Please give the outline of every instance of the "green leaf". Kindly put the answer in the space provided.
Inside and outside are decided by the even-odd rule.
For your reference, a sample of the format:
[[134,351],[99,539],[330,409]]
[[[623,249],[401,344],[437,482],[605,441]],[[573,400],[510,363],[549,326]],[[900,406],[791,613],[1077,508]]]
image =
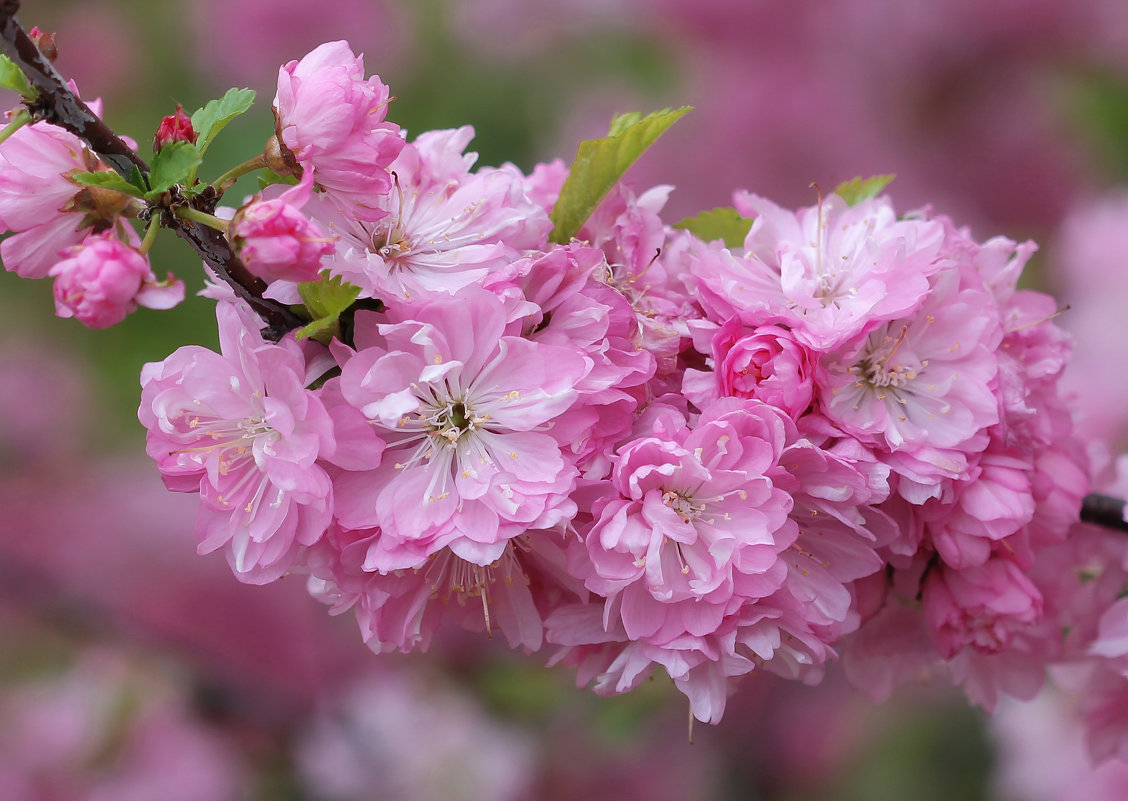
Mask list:
[[254,103],[255,90],[231,88],[221,99],[213,100],[192,114],[191,119],[192,126],[198,137],[195,145],[202,155],[216,135],[234,118],[248,111]]
[[675,122],[692,108],[687,106],[676,109],[665,109],[643,117],[638,111],[618,116],[612,121],[609,137],[581,142],[574,162],[551,214],[554,227],[549,241],[565,244],[577,233],[600,202],[636,160]]
[[875,197],[883,191],[895,178],[895,174],[882,174],[863,179],[859,176],[840,184],[835,188],[834,193],[840,196],[850,206]]
[[31,100],[37,97],[38,93],[28,82],[26,77],[20,68],[7,56],[0,54],[0,87],[17,92],[25,99]]
[[744,218],[733,208],[716,208],[712,210],[704,211],[693,217],[687,218],[675,224],[673,228],[689,231],[707,242],[721,239],[727,248],[739,248],[743,246],[744,241],[753,222],[752,218]]
[[296,334],[297,339],[313,338],[326,343],[339,334],[339,318],[359,296],[360,288],[343,282],[341,278],[334,276],[311,282],[299,283],[298,290],[312,322],[300,329]]
[[268,168],[264,168],[261,173],[257,178],[260,191],[269,186],[277,184],[294,185],[299,183],[298,177],[294,176],[281,176],[274,172]]
[[201,162],[201,155],[199,150],[189,142],[173,142],[161,149],[154,157],[150,170],[149,181],[151,189],[147,196],[152,197],[157,196],[175,184],[187,185],[192,175]]
[[67,178],[73,183],[83,186],[106,188],[128,195],[136,197],[141,197],[145,194],[116,172],[110,171],[87,172],[81,171],[75,171],[68,174]]

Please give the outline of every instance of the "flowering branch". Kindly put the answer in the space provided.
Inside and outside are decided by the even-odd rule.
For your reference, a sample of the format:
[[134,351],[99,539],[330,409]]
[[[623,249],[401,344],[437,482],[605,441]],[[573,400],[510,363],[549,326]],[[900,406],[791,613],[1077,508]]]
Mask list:
[[[0,0],[0,48],[23,72],[39,97],[26,102],[32,117],[60,127],[84,140],[94,152],[127,179],[136,168],[144,176],[149,176],[149,165],[119,137],[72,91],[14,17],[20,6],[20,0]],[[167,214],[162,216],[162,223],[191,245],[203,259],[267,324],[263,336],[275,340],[306,322],[286,306],[262,297],[267,284],[249,272],[221,233],[194,221]],[[202,193],[189,201],[193,208],[211,214],[218,199],[217,193]]]

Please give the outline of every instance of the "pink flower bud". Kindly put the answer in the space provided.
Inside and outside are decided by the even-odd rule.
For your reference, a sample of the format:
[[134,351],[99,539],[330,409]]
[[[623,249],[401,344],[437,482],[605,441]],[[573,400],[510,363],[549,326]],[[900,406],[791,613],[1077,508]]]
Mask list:
[[197,141],[198,135],[193,129],[190,117],[185,114],[181,105],[177,104],[175,114],[164,117],[159,125],[153,140],[153,152],[156,153],[172,142],[188,142],[193,144]]
[[177,281],[157,282],[146,256],[119,239],[113,231],[88,236],[82,244],[65,249],[60,254],[63,258],[48,273],[56,278],[54,289],[57,316],[65,318],[73,316],[90,328],[103,329],[119,323],[139,305],[155,308],[170,308],[184,299],[184,284]]
[[326,236],[319,226],[299,210],[310,199],[312,188],[312,173],[307,171],[301,183],[289,189],[277,198],[252,202],[239,211],[232,222],[231,235],[240,257],[252,273],[268,281],[283,280],[299,282],[317,280],[323,256],[333,253],[335,249],[334,240]]

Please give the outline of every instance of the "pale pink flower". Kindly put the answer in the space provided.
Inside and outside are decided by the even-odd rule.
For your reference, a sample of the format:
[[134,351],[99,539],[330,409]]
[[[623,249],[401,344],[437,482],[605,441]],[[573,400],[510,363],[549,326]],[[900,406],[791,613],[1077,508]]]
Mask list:
[[464,560],[484,567],[500,559],[510,539],[531,528],[548,528],[568,519],[577,511],[569,496],[577,475],[553,434],[551,421],[568,411],[577,399],[576,387],[590,371],[592,362],[572,348],[541,344],[519,337],[520,321],[509,329],[502,301],[473,285],[452,296],[441,295],[424,302],[392,306],[381,324],[358,315],[356,339],[360,352],[344,355],[340,388],[346,400],[361,411],[387,445],[382,464],[374,470],[344,473],[336,479],[337,519],[346,528],[380,527],[381,533],[369,551],[365,569],[386,571],[418,567],[446,546]]
[[202,554],[226,546],[228,560],[239,579],[252,583],[271,582],[291,567],[303,548],[317,542],[330,522],[332,503],[330,479],[316,459],[333,454],[334,445],[333,424],[318,397],[307,389],[307,362],[292,337],[275,344],[266,342],[242,320],[236,306],[222,303],[217,306],[221,354],[196,346],[181,347],[161,363],[149,363],[142,370],[142,399],[138,417],[148,430],[147,452],[156,461],[168,488],[175,491],[200,492],[202,500],[196,520]]
[[819,381],[823,411],[840,428],[881,449],[895,451],[920,447],[955,449],[1000,420],[995,381],[998,365],[995,353],[1002,336],[996,307],[989,295],[973,286],[962,287],[959,269],[942,272],[921,306],[910,317],[883,322],[862,339],[854,341],[822,359]]
[[43,278],[59,259],[58,255],[61,250],[78,244],[92,232],[114,227],[117,216],[125,210],[131,199],[116,192],[76,185],[66,178],[69,172],[105,169],[77,137],[55,126],[42,122],[21,129],[0,145],[0,229],[16,232],[0,243],[0,254],[7,269],[27,278]]
[[319,225],[299,211],[309,200],[312,194],[313,174],[310,170],[303,175],[301,182],[271,199],[257,199],[241,208],[232,220],[229,233],[243,262],[252,273],[268,281],[284,280],[293,282],[316,281],[322,266],[322,258],[332,254],[335,249],[334,238],[328,237]]
[[565,564],[564,539],[560,532],[532,531],[511,540],[496,561],[485,566],[466,561],[445,548],[420,568],[382,573],[364,569],[368,551],[380,536],[379,530],[344,531],[334,526],[309,554],[308,563],[311,574],[308,584],[311,595],[331,605],[333,615],[352,609],[365,642],[375,652],[426,650],[443,621],[452,619],[472,631],[501,632],[511,647],[533,652],[542,647],[545,617],[565,599],[574,600],[586,597],[582,584],[568,574]]
[[944,658],[950,658],[966,647],[990,654],[1007,649],[1015,632],[1038,620],[1042,613],[1042,597],[1032,582],[1013,561],[999,557],[981,565],[960,570],[936,566],[928,573],[922,588],[925,618],[938,649]]
[[340,238],[338,252],[329,265],[334,273],[362,289],[365,296],[410,298],[423,292],[452,293],[469,284],[481,281],[490,273],[519,258],[523,251],[544,247],[551,224],[546,212],[526,197],[524,178],[513,166],[469,172],[478,155],[464,152],[474,133],[470,125],[459,129],[426,132],[406,146],[390,167],[396,185],[387,193],[369,200],[381,213],[376,222],[324,209],[321,220]]
[[[733,200],[739,213],[755,218],[744,244],[744,255],[759,281],[766,277],[775,282],[787,308],[803,322],[796,332],[819,349],[829,349],[854,337],[875,321],[892,319],[912,312],[930,289],[927,277],[939,269],[944,230],[939,223],[915,219],[899,219],[887,198],[870,199],[850,207],[833,194],[818,205],[791,212],[753,194],[738,192]],[[700,276],[716,290],[717,276],[706,273]],[[744,299],[739,295],[733,300],[738,304]]]
[[60,251],[60,260],[49,270],[48,275],[55,277],[54,290],[56,313],[61,318],[75,317],[86,326],[97,329],[110,327],[120,322],[139,306],[162,310],[172,308],[184,300],[185,285],[169,276],[163,283],[158,281],[152,271],[147,257],[132,246],[122,241],[113,230],[88,236],[81,244]]
[[345,41],[337,41],[320,45],[299,61],[291,61],[279,70],[275,107],[277,135],[282,144],[291,151],[301,168],[313,170],[316,184],[348,204],[356,213],[375,220],[383,214],[372,206],[374,199],[391,189],[392,177],[388,169],[404,145],[398,126],[385,121],[389,96],[388,88],[376,77],[364,78],[363,58],[355,56]]

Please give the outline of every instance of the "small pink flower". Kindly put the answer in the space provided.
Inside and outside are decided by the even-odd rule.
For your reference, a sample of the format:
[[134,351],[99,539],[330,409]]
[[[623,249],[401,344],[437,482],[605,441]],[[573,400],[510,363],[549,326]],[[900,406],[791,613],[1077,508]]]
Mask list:
[[404,145],[398,126],[384,121],[390,92],[377,76],[364,80],[363,59],[354,55],[346,41],[337,41],[319,46],[299,61],[292,61],[280,69],[275,104],[277,136],[303,168],[313,170],[318,185],[357,208],[357,212],[376,220],[384,214],[371,206],[373,198],[390,191],[393,179],[387,169]]
[[57,316],[65,318],[74,317],[90,328],[107,328],[120,322],[140,305],[155,309],[170,309],[184,299],[185,290],[182,281],[157,282],[146,256],[119,239],[113,231],[89,236],[82,244],[64,250],[59,254],[63,257],[48,273],[56,278],[54,289]]
[[268,200],[257,200],[243,207],[236,215],[231,225],[230,234],[243,261],[251,272],[268,281],[281,280],[300,282],[317,280],[321,265],[321,258],[334,252],[335,248],[334,240],[326,236],[322,229],[299,210],[311,197],[313,172],[307,172],[300,183],[282,193],[279,197]]
[[731,318],[715,333],[711,345],[717,383],[722,395],[759,399],[785,412],[795,420],[806,411],[813,397],[814,358],[809,350],[794,337],[790,330],[778,325],[762,325],[750,330],[735,318]]

